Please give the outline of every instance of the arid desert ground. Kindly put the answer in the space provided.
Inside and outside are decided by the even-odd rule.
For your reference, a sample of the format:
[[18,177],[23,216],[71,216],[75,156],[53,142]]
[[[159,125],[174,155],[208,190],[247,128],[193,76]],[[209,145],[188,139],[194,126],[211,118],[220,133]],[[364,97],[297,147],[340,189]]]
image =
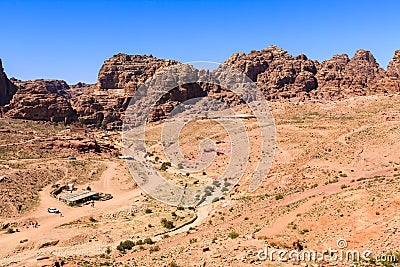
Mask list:
[[[252,147],[248,172],[225,197],[207,206],[192,208],[183,208],[166,205],[145,194],[136,184],[127,169],[125,159],[118,157],[118,150],[122,145],[120,133],[101,129],[91,130],[49,123],[18,120],[6,118],[0,119],[0,192],[0,221],[2,228],[0,236],[0,265],[10,266],[164,266],[288,266],[295,264],[350,266],[350,262],[300,262],[260,261],[256,255],[267,243],[271,248],[292,249],[298,248],[318,251],[337,247],[337,240],[347,240],[347,249],[370,250],[374,256],[390,254],[399,256],[400,160],[399,150],[400,124],[400,95],[374,95],[355,97],[336,101],[295,103],[285,102],[271,102],[270,107],[275,119],[277,144],[274,161],[270,171],[261,187],[250,194],[247,189],[258,154],[256,122],[252,118],[242,119],[248,130]],[[188,125],[181,133],[181,151],[190,158],[198,153],[197,141],[201,139],[204,129],[212,131],[221,150],[230,142],[222,127],[204,119]],[[75,182],[75,188],[111,194],[113,198],[90,205],[69,206],[51,195],[54,184],[66,184]],[[163,170],[164,175],[177,184],[187,183],[194,184],[212,181],[231,155],[227,152],[216,157],[212,165],[203,173],[187,175],[174,166]],[[164,160],[160,144],[148,142],[155,168],[160,168]],[[159,135],[162,122],[154,122],[146,125],[149,138]],[[47,213],[49,206],[60,210],[63,215]],[[90,147],[94,139],[101,149],[99,153]],[[376,266],[381,263],[362,262],[357,264]]]

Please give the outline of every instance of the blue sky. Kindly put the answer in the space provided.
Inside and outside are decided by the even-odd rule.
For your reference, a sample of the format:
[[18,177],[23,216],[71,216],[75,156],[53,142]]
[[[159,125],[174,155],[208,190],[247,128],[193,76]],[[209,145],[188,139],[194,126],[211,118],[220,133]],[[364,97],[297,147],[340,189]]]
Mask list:
[[98,71],[104,60],[119,52],[131,54],[151,54],[158,57],[186,62],[200,60],[219,62],[226,60],[232,53],[241,51],[246,53],[253,49],[261,49],[270,45],[277,45],[295,55],[303,53],[310,58],[320,60],[328,59],[334,54],[348,53],[350,57],[359,48],[370,50],[384,69],[396,50],[400,48],[400,1],[252,1],[106,1],[65,1],[42,1],[0,1],[1,22],[0,53],[7,74],[21,79],[52,78],[63,79],[72,84],[80,81],[96,83]]

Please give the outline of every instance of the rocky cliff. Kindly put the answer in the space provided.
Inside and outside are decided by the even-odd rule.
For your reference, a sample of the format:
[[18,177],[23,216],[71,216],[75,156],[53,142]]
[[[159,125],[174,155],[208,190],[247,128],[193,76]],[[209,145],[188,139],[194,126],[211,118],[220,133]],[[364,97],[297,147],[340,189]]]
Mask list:
[[13,96],[16,92],[17,91],[17,87],[7,78],[7,76],[4,71],[2,64],[2,60],[0,58],[0,106],[3,106],[9,103]]
[[[91,85],[80,83],[70,87],[64,81],[50,80],[18,81],[14,79],[8,80],[3,71],[0,74],[0,105],[8,104],[3,110],[8,117],[38,120],[44,120],[68,123],[77,120],[84,124],[111,129],[119,129],[122,125],[125,111],[134,93],[144,82],[158,71],[171,65],[180,64],[176,61],[159,59],[152,56],[128,55],[119,53],[106,60],[100,69],[97,84]],[[351,59],[347,54],[335,55],[330,59],[320,63],[315,60],[308,59],[306,55],[292,56],[286,51],[275,46],[271,46],[260,51],[252,51],[248,54],[242,53],[234,53],[224,64],[237,69],[244,73],[258,85],[268,100],[276,101],[281,100],[301,101],[316,100],[335,100],[355,96],[360,96],[381,93],[400,93],[400,50],[397,50],[386,71],[380,67],[371,52],[359,49]],[[231,103],[241,102],[234,94],[218,86],[205,84],[191,84],[176,88],[162,98],[152,112],[150,120],[158,120],[166,117],[169,112],[180,103],[195,97],[207,96]],[[200,72],[195,75],[208,75],[207,72]]]
[[105,61],[100,70],[98,76],[98,85],[100,89],[126,89],[132,93],[158,70],[171,65],[177,64],[177,61],[159,59],[152,56],[130,55],[120,53]]
[[[316,99],[322,99],[326,100],[339,99],[346,97],[366,95],[378,93],[391,93],[398,92],[399,76],[398,70],[400,53],[396,51],[394,58],[389,64],[387,72],[381,68],[374,57],[369,51],[359,49],[351,59],[346,54],[333,56],[332,58],[321,63],[309,59],[304,55],[292,56],[285,51],[275,46],[271,46],[260,51],[253,51],[248,54],[240,53],[236,53],[223,63],[240,70],[250,77],[263,91],[267,98],[271,100],[278,99],[297,99],[301,100]],[[387,81],[391,77],[391,84]]]
[[319,87],[315,76],[317,69],[315,62],[309,59],[304,54],[294,57],[286,51],[275,46],[271,46],[260,51],[253,51],[249,54],[237,53],[231,56],[228,60],[222,63],[240,70],[255,82],[269,100],[274,99],[279,99],[302,96]]
[[70,96],[66,90],[70,88],[65,81],[53,80],[36,80],[22,81],[13,79],[13,81],[18,87],[17,93],[15,94],[6,110],[6,114],[8,117],[21,119],[36,120],[70,123],[76,120],[77,116],[76,112],[72,107],[70,103]]

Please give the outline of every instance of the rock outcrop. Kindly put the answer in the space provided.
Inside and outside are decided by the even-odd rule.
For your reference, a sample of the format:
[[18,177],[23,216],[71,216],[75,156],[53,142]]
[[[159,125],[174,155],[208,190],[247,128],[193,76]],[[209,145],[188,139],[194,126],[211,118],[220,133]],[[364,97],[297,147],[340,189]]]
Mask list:
[[6,74],[5,73],[3,68],[1,58],[0,60],[0,106],[5,106],[3,105],[9,104],[13,96],[16,92],[17,91],[17,87],[8,79]]
[[159,59],[152,56],[130,55],[119,53],[104,62],[98,74],[98,85],[100,89],[127,89],[131,93],[135,92],[137,88],[153,75],[156,71],[168,66],[179,63],[176,61]]
[[259,86],[269,100],[282,99],[291,99],[304,100],[315,99],[326,100],[339,99],[347,97],[367,95],[379,93],[390,93],[399,92],[400,70],[400,52],[396,51],[394,58],[389,64],[387,72],[381,68],[370,51],[364,50],[358,50],[351,59],[345,54],[333,56],[331,59],[323,61],[321,64],[316,61],[309,60],[305,55],[301,55],[293,57],[285,51],[275,46],[271,46],[260,51],[253,51],[248,54],[240,53],[236,53],[223,63],[238,69],[243,72]]
[[[44,80],[22,81],[14,79],[8,80],[3,71],[0,74],[0,105],[9,104],[1,109],[5,115],[14,118],[60,122],[68,123],[78,120],[84,124],[111,130],[121,128],[124,118],[124,114],[132,97],[138,88],[158,71],[170,66],[180,63],[176,61],[159,59],[152,56],[130,55],[120,53],[106,60],[99,71],[97,84],[93,85],[79,83],[69,87],[64,81],[54,80]],[[271,46],[260,51],[252,51],[248,54],[242,53],[235,53],[223,64],[237,69],[246,75],[257,84],[268,100],[276,101],[281,100],[303,101],[314,100],[335,100],[355,96],[360,96],[381,93],[400,93],[400,50],[397,50],[386,71],[380,67],[371,52],[359,49],[351,59],[347,54],[337,55],[320,63],[314,60],[309,59],[304,55],[292,56],[286,51],[275,46]],[[178,87],[164,95],[154,107],[149,120],[156,121],[164,118],[179,104],[192,98],[208,96],[226,103],[236,104],[242,102],[235,94],[216,85],[194,83]],[[211,74],[206,71],[198,71],[195,75],[200,76]],[[169,80],[160,82],[168,84]]]
[[118,129],[122,126],[123,116],[126,109],[133,95],[140,86],[157,71],[161,69],[178,63],[177,61],[159,59],[152,56],[130,55],[120,53],[104,61],[98,75],[98,83],[94,86],[89,86],[85,84],[77,84],[74,88],[75,90],[82,89],[74,97],[74,101],[72,101],[72,106],[77,112],[80,122],[91,125],[108,129]]
[[77,119],[76,111],[71,107],[70,100],[70,96],[66,90],[70,88],[65,81],[53,80],[30,80],[28,81],[12,80],[18,86],[18,90],[7,108],[6,114],[8,117],[22,119],[46,121],[70,123]]
[[396,50],[393,58],[389,63],[387,69],[387,73],[388,77],[398,79],[400,79],[400,50]]
[[332,59],[324,61],[319,65],[316,77],[318,81],[318,89],[313,94],[314,98],[325,99],[338,99],[346,97],[368,95],[376,93],[384,93],[385,89],[378,86],[380,80],[386,76],[385,70],[380,67],[373,55],[369,51],[363,50],[358,50],[350,60],[346,54],[342,55],[335,55]]
[[316,78],[317,68],[314,61],[310,60],[304,55],[300,55],[295,57],[291,56],[288,52],[275,46],[271,46],[260,51],[252,51],[248,54],[241,53],[237,53],[231,56],[228,60],[222,63],[239,70],[248,76],[252,81],[256,82],[258,86],[269,100],[296,97],[304,97],[304,95],[318,87],[318,83]]

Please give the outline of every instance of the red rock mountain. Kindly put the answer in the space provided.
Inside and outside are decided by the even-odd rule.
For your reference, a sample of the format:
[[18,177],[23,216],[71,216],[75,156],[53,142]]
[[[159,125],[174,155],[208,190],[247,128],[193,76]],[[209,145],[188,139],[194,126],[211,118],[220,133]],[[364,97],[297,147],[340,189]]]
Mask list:
[[317,72],[317,68],[314,61],[308,59],[305,55],[301,55],[294,57],[286,51],[275,46],[271,46],[260,51],[253,51],[249,54],[237,53],[231,56],[228,60],[222,63],[239,70],[248,76],[252,80],[257,83],[258,87],[263,91],[268,100],[275,99],[289,98],[293,97],[302,96],[313,90],[315,90],[318,86],[317,80],[315,76]]
[[18,87],[18,91],[13,97],[7,109],[6,115],[12,118],[34,120],[58,122],[71,123],[77,119],[76,111],[71,107],[70,100],[70,96],[66,90],[70,88],[65,81],[53,80],[35,80],[23,81],[12,79],[13,83]]
[[[4,72],[0,71],[0,106],[7,106],[2,108],[5,115],[10,117],[37,120],[43,120],[67,123],[78,120],[84,124],[111,129],[119,129],[122,125],[124,113],[135,91],[149,78],[156,72],[171,65],[180,64],[176,61],[159,59],[152,56],[140,55],[128,55],[119,53],[106,60],[100,69],[97,84],[91,85],[80,83],[70,87],[64,81],[50,80],[18,81],[14,79],[8,80]],[[223,63],[239,70],[245,74],[257,84],[268,100],[276,101],[281,100],[299,101],[318,100],[334,100],[348,97],[384,93],[400,93],[400,50],[396,51],[386,70],[380,67],[373,55],[368,51],[359,49],[351,59],[347,54],[339,55],[334,55],[331,59],[321,62],[309,59],[304,55],[292,56],[286,51],[275,46],[271,46],[260,51],[252,51],[248,54],[242,53],[236,53]],[[215,86],[200,84],[192,84],[174,89],[162,98],[158,107],[153,110],[150,120],[158,120],[163,118],[178,104],[190,98],[208,95],[214,98],[233,103],[239,102],[232,93]],[[207,75],[200,71],[197,75]]]

